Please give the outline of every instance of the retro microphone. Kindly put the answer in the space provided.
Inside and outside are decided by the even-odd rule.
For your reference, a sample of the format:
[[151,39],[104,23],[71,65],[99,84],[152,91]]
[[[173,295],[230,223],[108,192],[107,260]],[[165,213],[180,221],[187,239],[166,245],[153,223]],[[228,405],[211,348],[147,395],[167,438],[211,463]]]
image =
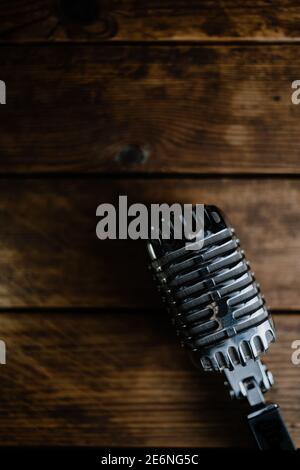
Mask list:
[[[294,449],[294,445],[282,418],[278,405],[272,404],[266,405],[263,394],[273,386],[273,376],[260,361],[260,355],[267,351],[271,342],[275,342],[275,328],[263,297],[233,229],[226,221],[220,210],[214,206],[204,206],[204,226],[202,243],[198,249],[187,249],[187,243],[196,244],[195,240],[187,240],[163,239],[161,230],[158,238],[148,240],[148,250],[151,260],[151,267],[161,295],[171,315],[178,334],[184,346],[190,351],[193,361],[206,371],[222,372],[231,397],[238,399],[247,399],[252,411],[247,418],[252,432],[260,449]],[[171,232],[175,229],[171,222]]]

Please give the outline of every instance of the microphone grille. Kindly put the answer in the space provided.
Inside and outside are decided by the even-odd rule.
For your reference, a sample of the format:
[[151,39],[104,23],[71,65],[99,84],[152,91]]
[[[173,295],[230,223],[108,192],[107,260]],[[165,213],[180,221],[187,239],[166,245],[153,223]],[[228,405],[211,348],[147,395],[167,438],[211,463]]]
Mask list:
[[204,370],[214,370],[233,369],[238,365],[244,365],[250,360],[255,359],[267,350],[271,342],[275,341],[275,329],[263,297],[233,228],[228,224],[220,210],[214,206],[204,206],[204,242],[199,250],[188,250],[183,246],[178,247],[178,240],[173,244],[162,239],[149,241],[148,248],[151,259],[151,267],[160,292],[172,316],[174,324],[183,344],[198,357]]

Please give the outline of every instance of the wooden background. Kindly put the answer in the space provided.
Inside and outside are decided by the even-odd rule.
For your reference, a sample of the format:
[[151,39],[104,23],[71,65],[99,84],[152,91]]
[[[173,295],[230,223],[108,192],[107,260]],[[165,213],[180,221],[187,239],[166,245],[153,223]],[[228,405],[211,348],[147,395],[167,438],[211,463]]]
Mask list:
[[128,194],[130,201],[216,203],[226,211],[237,230],[275,317],[279,339],[265,359],[277,381],[268,399],[279,402],[296,444],[300,446],[300,368],[291,364],[291,342],[300,338],[299,256],[300,244],[300,169],[299,152],[300,108],[291,104],[291,82],[300,78],[300,5],[296,0],[202,0],[100,1],[8,0],[0,2],[0,79],[7,83],[7,104],[1,107],[0,156],[0,332],[7,345],[7,365],[0,367],[0,444],[5,445],[55,445],[248,446],[252,443],[242,417],[248,408],[229,400],[218,376],[196,372],[177,342],[150,280],[144,244],[127,241],[100,242],[95,238],[96,208],[101,202],[116,202],[119,194]]

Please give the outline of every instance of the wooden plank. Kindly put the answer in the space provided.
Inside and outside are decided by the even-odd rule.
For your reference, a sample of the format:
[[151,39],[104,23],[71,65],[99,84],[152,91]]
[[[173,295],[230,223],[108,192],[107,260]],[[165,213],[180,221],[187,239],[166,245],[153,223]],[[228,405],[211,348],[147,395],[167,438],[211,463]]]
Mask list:
[[300,309],[298,290],[298,280],[300,276],[298,257],[300,246],[300,226],[299,211],[300,181],[286,178],[265,179],[127,179],[113,179],[85,178],[71,179],[62,178],[58,179],[0,179],[0,224],[1,228],[0,257],[0,306],[39,307],[122,307],[135,308],[160,306],[148,268],[145,241],[119,240],[99,241],[96,236],[96,226],[99,220],[96,216],[96,207],[102,203],[118,204],[118,195],[127,195],[129,204],[136,202],[161,202],[206,203],[219,205],[226,213],[235,227],[269,304],[275,309]]
[[205,174],[260,173],[299,174],[299,126],[300,108],[291,103],[291,84],[298,76],[300,65],[298,46],[235,47],[147,46],[68,47],[4,46],[0,49],[1,79],[7,83],[7,105],[1,108],[2,117],[0,143],[0,173],[92,172],[173,173]]
[[132,41],[191,40],[241,40],[299,39],[299,20],[300,16],[299,5],[296,0],[278,0],[271,3],[267,0],[213,0],[191,1],[174,0],[138,2],[131,0],[88,0],[80,0],[75,2],[71,0],[33,0],[29,3],[22,0],[12,2],[7,0],[1,4],[1,16],[0,39],[4,41],[16,41],[20,42],[33,41],[113,41],[128,40]]
[[[77,315],[49,313],[1,314],[1,338],[6,341],[7,353],[7,365],[1,366],[0,435],[1,445],[55,445],[156,446],[196,446],[205,447],[250,446],[251,440],[244,419],[249,408],[245,405],[230,401],[219,375],[199,373],[192,365],[185,351],[179,347],[167,317],[154,314],[124,313],[115,316],[110,313]],[[285,418],[297,445],[300,446],[300,380],[299,367],[291,364],[291,343],[300,336],[300,316],[280,315],[275,318],[279,335],[279,342],[272,346],[265,360],[276,379],[276,385],[268,395],[268,400],[280,403]]]

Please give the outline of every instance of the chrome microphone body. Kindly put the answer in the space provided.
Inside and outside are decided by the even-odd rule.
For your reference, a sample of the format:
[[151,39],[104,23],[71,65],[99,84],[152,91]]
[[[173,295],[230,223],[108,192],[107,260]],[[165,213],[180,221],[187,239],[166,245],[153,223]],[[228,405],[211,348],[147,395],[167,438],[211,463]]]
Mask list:
[[148,250],[151,261],[151,268],[160,292],[172,317],[175,327],[183,345],[191,352],[194,362],[206,371],[219,371],[225,373],[225,382],[232,398],[246,398],[251,406],[256,408],[265,405],[264,393],[271,388],[273,381],[272,375],[260,361],[260,356],[268,350],[270,343],[274,342],[276,337],[273,321],[269,313],[263,296],[233,228],[228,224],[220,210],[214,206],[204,206],[204,222],[203,241],[199,249],[186,249],[187,240],[181,241],[157,239],[148,242]]

